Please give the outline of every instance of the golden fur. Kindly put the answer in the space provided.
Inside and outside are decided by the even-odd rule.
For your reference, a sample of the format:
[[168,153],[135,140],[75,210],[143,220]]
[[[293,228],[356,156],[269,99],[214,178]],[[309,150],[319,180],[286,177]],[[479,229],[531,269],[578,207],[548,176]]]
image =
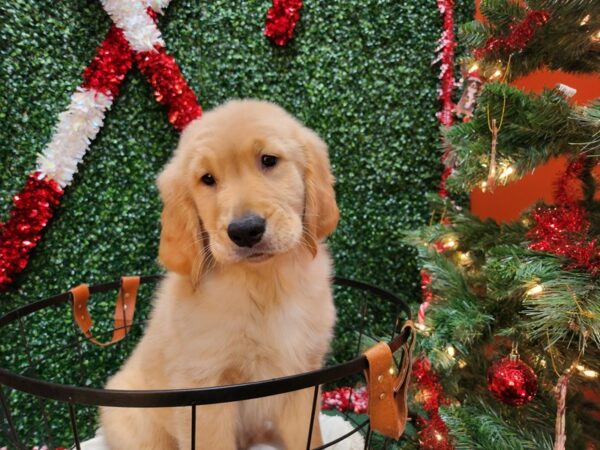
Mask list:
[[[263,380],[319,369],[331,341],[335,313],[330,286],[331,262],[326,246],[320,241],[337,227],[338,214],[326,146],[319,137],[276,105],[256,100],[233,100],[211,111],[185,128],[176,152],[157,180],[163,204],[159,259],[169,272],[160,285],[146,333],[122,369],[106,384],[108,389],[166,389],[204,387]],[[198,450],[226,450],[249,449],[268,440],[271,446],[291,450],[306,448],[313,389],[243,402],[197,407]],[[111,450],[165,450],[190,448],[190,408],[137,409],[129,408],[101,408],[101,422]],[[262,241],[250,249],[236,246],[227,235],[227,226],[235,217],[252,212],[266,218],[267,226]],[[277,166],[266,169],[261,166],[261,154],[278,156]],[[312,446],[322,444],[317,420]],[[209,172],[217,182],[211,187],[200,179]]]

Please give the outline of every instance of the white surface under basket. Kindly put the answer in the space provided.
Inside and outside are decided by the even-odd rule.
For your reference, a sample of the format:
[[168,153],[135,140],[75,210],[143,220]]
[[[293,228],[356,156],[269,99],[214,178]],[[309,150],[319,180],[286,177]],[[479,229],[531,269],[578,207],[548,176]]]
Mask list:
[[[350,432],[354,427],[341,416],[320,414],[319,420],[322,432],[323,443],[330,442]],[[362,450],[364,447],[364,437],[358,432],[329,448],[333,450]],[[81,443],[81,450],[110,450],[106,444],[102,434],[102,429],[99,429],[95,437],[87,441]],[[260,445],[262,446],[254,446],[249,450],[278,450],[270,446]]]

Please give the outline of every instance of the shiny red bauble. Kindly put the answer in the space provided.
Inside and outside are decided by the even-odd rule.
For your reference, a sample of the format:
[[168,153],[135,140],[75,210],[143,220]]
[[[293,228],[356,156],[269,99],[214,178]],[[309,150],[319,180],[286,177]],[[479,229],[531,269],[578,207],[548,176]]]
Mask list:
[[506,404],[514,406],[522,406],[529,402],[535,397],[537,389],[537,377],[532,368],[515,356],[510,356],[494,362],[487,372],[488,388],[495,398]]

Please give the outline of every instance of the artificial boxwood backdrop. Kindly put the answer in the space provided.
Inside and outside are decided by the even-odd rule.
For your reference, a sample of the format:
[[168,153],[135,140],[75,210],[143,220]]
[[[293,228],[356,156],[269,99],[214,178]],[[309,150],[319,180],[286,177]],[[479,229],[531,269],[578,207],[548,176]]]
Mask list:
[[[337,274],[374,283],[416,302],[420,296],[414,253],[400,243],[400,230],[421,225],[430,215],[423,194],[436,189],[441,173],[437,108],[438,67],[430,66],[441,30],[441,17],[434,1],[359,0],[347,1],[305,0],[293,42],[279,49],[261,34],[270,1],[174,0],[159,24],[170,52],[174,56],[205,110],[234,97],[255,97],[277,102],[318,132],[329,145],[341,215],[340,225],[330,240]],[[47,231],[13,290],[0,296],[0,312],[63,291],[83,281],[90,283],[111,280],[123,274],[147,274],[159,271],[156,262],[161,204],[153,180],[175,147],[178,137],[142,76],[135,69],[130,72],[117,99]],[[49,140],[59,112],[63,111],[110,23],[98,0],[13,0],[0,5],[0,218],[6,219],[13,197],[35,165],[36,156]],[[52,350],[66,342],[60,327],[70,326],[68,315],[50,310],[19,329],[0,330],[2,363],[34,376],[92,386],[101,386],[107,374],[115,371],[126,351],[84,349],[85,374],[72,375],[75,347],[63,345],[64,357]],[[29,444],[39,444],[49,428],[57,444],[68,445],[68,417],[65,407],[49,403],[44,405],[6,389],[17,424]],[[351,297],[338,302],[339,323],[332,361],[347,359],[353,350],[346,342],[355,335],[357,309]],[[109,318],[114,298],[108,296],[96,302],[92,313]],[[371,324],[383,323],[388,307],[383,305],[369,310]],[[472,15],[472,1],[457,6],[457,23]],[[34,354],[33,364],[13,356],[27,345]],[[5,420],[0,416],[0,446],[9,441]],[[386,320],[384,328],[372,327],[374,335],[390,330]],[[94,429],[91,408],[85,431]],[[142,297],[147,304],[151,295],[149,290]]]

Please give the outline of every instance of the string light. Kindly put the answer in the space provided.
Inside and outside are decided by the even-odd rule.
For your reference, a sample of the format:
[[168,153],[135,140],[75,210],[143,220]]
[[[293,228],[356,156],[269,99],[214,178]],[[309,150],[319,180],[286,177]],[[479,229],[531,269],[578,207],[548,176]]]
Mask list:
[[456,249],[458,246],[458,242],[452,237],[446,237],[448,238],[444,239],[442,244],[444,249],[449,250]]
[[542,285],[541,284],[537,284],[531,288],[527,290],[526,294],[529,296],[536,296],[540,295],[543,291],[544,289]]
[[435,433],[435,437],[438,441],[442,441],[443,440],[443,436],[440,433],[436,431]]
[[451,345],[449,345],[448,347],[447,345],[446,352],[447,352],[449,356],[453,358],[455,356],[456,352],[455,348]]
[[421,331],[428,331],[429,328],[424,324],[422,323],[416,323],[414,327]]
[[592,39],[595,43],[596,42],[600,41],[600,31],[596,32],[593,36],[592,34]]
[[581,26],[582,26],[586,25],[589,21],[591,17],[590,14],[588,14],[581,20],[580,25]]
[[575,366],[578,371],[584,376],[588,378],[596,378],[600,375],[597,371],[590,369],[589,369],[584,366],[580,364],[579,364]]
[[471,256],[469,252],[459,252],[459,260],[461,265],[468,265],[472,263],[472,261]]
[[458,361],[458,365],[461,369],[467,366],[467,362],[464,360],[462,359]]
[[504,168],[503,172],[501,173],[499,177],[502,178],[506,178],[512,174],[514,173],[514,168],[511,166],[507,166],[509,167]]
[[494,80],[500,78],[502,75],[502,71],[500,69],[496,69],[496,71],[490,76],[490,80]]
[[479,70],[479,66],[478,63],[475,63],[471,65],[471,66],[468,70],[469,73],[475,72],[475,71]]

